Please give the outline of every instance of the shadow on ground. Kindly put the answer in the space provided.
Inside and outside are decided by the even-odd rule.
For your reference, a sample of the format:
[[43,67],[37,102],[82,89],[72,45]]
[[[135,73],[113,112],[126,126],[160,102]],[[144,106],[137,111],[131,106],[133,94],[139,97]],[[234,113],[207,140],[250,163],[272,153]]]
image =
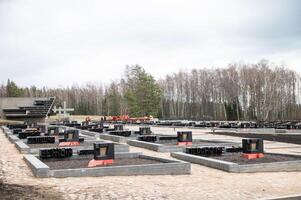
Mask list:
[[0,181],[0,199],[3,200],[46,200],[44,199],[51,200],[59,200],[63,199],[61,195],[57,193],[48,191],[51,189],[44,190],[46,189],[34,186],[23,185],[11,184],[6,184]]

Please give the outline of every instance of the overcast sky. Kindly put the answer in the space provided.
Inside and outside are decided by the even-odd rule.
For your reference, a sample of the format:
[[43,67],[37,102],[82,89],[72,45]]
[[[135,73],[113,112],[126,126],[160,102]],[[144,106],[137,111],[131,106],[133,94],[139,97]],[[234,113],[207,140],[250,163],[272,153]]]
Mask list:
[[135,64],[141,65],[157,78],[163,77],[168,73],[195,68],[224,67],[230,63],[243,61],[247,63],[256,62],[264,58],[279,64],[285,64],[289,67],[301,72],[301,1],[283,0],[229,0],[225,1],[217,0],[148,0],[113,0],[109,1],[99,0],[80,1],[74,0],[0,0],[0,81],[4,83],[9,78],[15,80],[18,85],[25,86],[35,85],[53,87],[71,85],[75,83],[82,84],[89,82],[102,82],[107,83],[121,77],[126,65]]

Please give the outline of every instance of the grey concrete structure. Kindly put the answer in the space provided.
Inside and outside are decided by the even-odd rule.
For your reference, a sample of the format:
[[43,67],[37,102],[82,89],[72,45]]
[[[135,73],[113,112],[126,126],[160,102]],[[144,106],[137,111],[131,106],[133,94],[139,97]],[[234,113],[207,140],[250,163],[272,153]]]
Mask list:
[[[55,97],[48,98],[36,97],[0,97],[0,118],[20,121],[37,122],[44,122],[50,111],[53,105]],[[41,106],[34,103],[37,101],[50,101],[49,105],[43,104],[43,106]],[[43,110],[46,109],[48,110]]]
[[7,136],[10,142],[15,143],[15,142],[20,140],[16,135],[10,134],[8,135]]
[[237,137],[248,138],[261,138],[265,140],[281,142],[296,144],[301,144],[301,133],[264,133],[256,132],[258,133],[248,132],[244,132],[226,131],[218,131],[213,133],[219,135],[224,135]]
[[301,159],[296,161],[275,162],[271,163],[252,164],[240,165],[235,163],[219,160],[212,158],[205,157],[193,155],[181,152],[173,152],[172,151],[171,156],[178,159],[189,162],[202,165],[229,172],[242,173],[264,172],[282,172],[297,171],[301,171]]
[[104,134],[99,134],[99,138],[106,140],[108,140],[121,143],[127,143],[127,140],[130,139],[135,139],[135,137],[127,137],[112,135],[106,134],[108,133],[102,133]]
[[156,160],[163,163],[155,164],[129,165],[119,166],[112,166],[89,168],[67,169],[51,170],[49,167],[36,157],[32,155],[24,155],[24,159],[25,161],[31,169],[34,175],[41,178],[54,177],[60,178],[67,177],[97,176],[121,176],[144,175],[170,175],[191,174],[191,168],[190,163],[185,162],[166,159],[142,155],[137,153],[127,153],[123,154],[116,154],[116,158],[140,158]]

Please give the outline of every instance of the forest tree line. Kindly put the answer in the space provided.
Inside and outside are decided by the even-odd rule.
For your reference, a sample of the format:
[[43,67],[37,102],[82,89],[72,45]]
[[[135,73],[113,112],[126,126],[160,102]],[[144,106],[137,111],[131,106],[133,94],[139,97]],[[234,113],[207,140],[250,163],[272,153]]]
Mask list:
[[17,86],[14,82],[10,80],[0,86],[0,96],[5,97],[47,97],[56,96],[56,105],[60,105],[66,100],[68,107],[76,108],[73,114],[90,115],[106,115],[111,116],[127,114],[134,117],[139,116],[151,116],[167,119],[221,120],[255,120],[259,121],[292,120],[301,120],[300,89],[300,76],[297,72],[284,67],[274,65],[264,60],[263,60],[255,64],[232,64],[224,68],[208,68],[195,69],[188,71],[181,71],[167,75],[164,79],[156,80],[140,66],[136,65],[132,66],[127,66],[123,78],[106,85],[102,85],[88,84],[84,86],[74,86],[63,88],[38,88],[34,86],[22,88]]

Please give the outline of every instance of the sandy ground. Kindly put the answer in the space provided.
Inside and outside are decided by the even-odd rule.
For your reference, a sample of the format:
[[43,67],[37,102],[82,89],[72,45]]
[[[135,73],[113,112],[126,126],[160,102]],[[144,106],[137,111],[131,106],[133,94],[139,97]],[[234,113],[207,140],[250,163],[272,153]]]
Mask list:
[[[192,164],[192,171],[191,175],[181,175],[173,176],[169,175],[161,176],[155,176],[93,177],[71,178],[50,178],[42,179],[34,177],[30,170],[22,159],[22,155],[16,149],[1,132],[0,135],[0,158],[2,170],[1,178],[6,184],[29,185],[40,189],[45,196],[33,196],[33,199],[50,199],[53,193],[57,195],[56,199],[107,199],[177,199],[181,200],[186,199],[255,199],[268,198],[280,196],[299,194],[301,193],[301,172],[254,173],[248,174],[238,174],[225,172],[198,165]],[[272,142],[265,143],[266,149],[272,152],[287,152],[301,155],[301,146],[289,144]],[[233,137],[221,136],[216,136],[209,134],[205,134],[203,130],[195,130],[193,134],[200,138],[207,138],[220,139],[232,141],[239,141],[242,139]],[[142,152],[148,155],[153,155],[161,157],[170,158],[169,153],[160,153],[134,147],[130,147],[131,152]],[[174,134],[173,129],[167,128],[153,128],[152,131],[165,133]],[[130,127],[133,129],[138,129],[138,127]]]

